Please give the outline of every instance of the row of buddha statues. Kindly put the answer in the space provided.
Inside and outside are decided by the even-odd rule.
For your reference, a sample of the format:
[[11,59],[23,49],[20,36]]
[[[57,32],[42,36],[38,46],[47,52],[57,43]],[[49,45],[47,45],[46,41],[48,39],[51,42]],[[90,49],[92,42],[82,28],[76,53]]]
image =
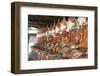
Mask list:
[[[69,17],[67,21],[65,17],[61,20],[57,19],[59,20],[56,22],[54,20],[54,23],[52,25],[43,27],[44,28],[40,28],[37,34],[38,42],[35,46],[32,47],[37,48],[40,50],[43,51],[50,53],[58,53],[61,57],[66,59],[67,58],[85,58],[87,57],[88,39],[88,21],[86,17],[78,17],[80,18],[73,17]],[[48,53],[47,56],[48,58]],[[42,56],[41,54],[40,56]],[[46,54],[45,55],[46,57]],[[63,55],[60,55],[61,54]]]

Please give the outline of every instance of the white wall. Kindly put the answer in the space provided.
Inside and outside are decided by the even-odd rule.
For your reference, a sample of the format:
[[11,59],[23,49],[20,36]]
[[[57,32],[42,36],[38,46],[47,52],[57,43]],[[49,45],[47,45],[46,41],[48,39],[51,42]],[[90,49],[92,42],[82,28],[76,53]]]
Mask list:
[[[22,75],[27,76],[56,76],[54,75],[59,76],[100,76],[99,73],[100,75],[100,59],[99,61],[99,66],[98,70],[89,70],[73,71],[58,72],[46,73],[31,74],[27,74],[15,75],[11,73],[10,72],[10,65],[11,55],[10,57],[11,53],[11,48],[9,47],[11,47],[10,43],[11,45],[10,35],[11,37],[11,17],[10,12],[11,14],[10,10],[11,12],[10,7],[11,9],[10,4],[10,3],[14,1],[18,1],[33,2],[50,3],[65,4],[80,5],[95,6],[99,6],[98,20],[99,20],[100,20],[100,7],[99,3],[100,5],[100,0],[0,0],[0,76],[24,76]],[[100,35],[98,35],[98,44],[100,41]],[[100,58],[100,48],[98,48],[99,58]],[[100,33],[100,31],[98,28],[98,33]],[[100,22],[98,21],[98,24],[100,24]],[[100,26],[97,27],[100,28]],[[98,46],[100,45],[99,43]]]

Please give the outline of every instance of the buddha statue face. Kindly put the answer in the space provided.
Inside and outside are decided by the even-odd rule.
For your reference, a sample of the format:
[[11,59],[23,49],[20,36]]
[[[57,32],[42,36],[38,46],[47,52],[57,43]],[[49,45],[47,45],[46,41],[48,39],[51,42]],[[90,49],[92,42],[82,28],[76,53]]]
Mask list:
[[88,23],[88,18],[84,17],[79,17],[77,20],[79,25],[82,27],[82,25],[87,25]]
[[74,28],[76,25],[77,19],[74,17],[69,17],[67,23],[67,32],[71,30],[73,26]]

